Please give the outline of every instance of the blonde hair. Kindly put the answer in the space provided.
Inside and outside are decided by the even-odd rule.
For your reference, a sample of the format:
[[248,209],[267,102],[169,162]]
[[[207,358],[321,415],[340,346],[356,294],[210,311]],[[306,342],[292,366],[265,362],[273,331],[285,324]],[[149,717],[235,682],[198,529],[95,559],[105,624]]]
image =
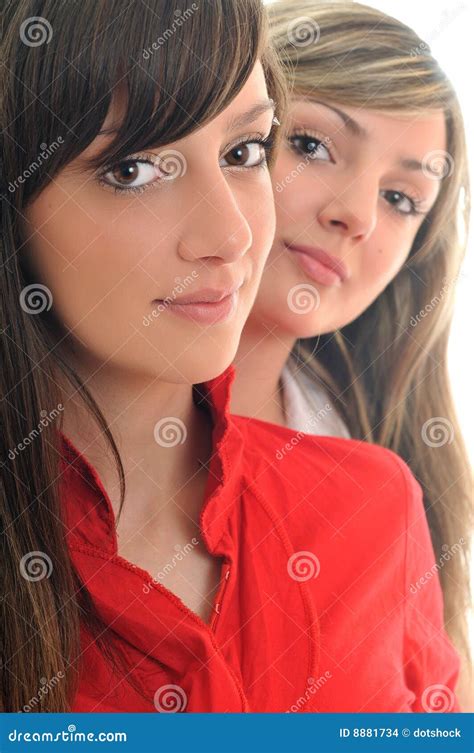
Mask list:
[[[282,0],[269,7],[272,35],[286,71],[294,98],[306,97],[342,105],[415,115],[441,109],[445,112],[447,132],[446,153],[428,155],[444,171],[439,195],[433,208],[420,227],[405,265],[384,291],[361,316],[335,333],[298,341],[291,361],[329,391],[352,436],[387,446],[404,458],[423,488],[425,507],[444,596],[446,630],[469,665],[467,613],[472,602],[469,579],[469,544],[473,530],[472,475],[452,401],[447,370],[447,345],[453,310],[454,290],[465,248],[468,225],[469,191],[463,121],[454,89],[426,45],[409,27],[377,10],[357,3]],[[445,551],[456,544],[461,550],[446,562]]]

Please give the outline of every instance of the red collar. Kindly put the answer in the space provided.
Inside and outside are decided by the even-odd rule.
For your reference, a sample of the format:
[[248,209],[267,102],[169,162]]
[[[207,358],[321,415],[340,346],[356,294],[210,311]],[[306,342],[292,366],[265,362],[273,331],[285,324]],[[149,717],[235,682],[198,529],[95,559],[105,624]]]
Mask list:
[[[213,552],[217,549],[225,528],[229,513],[239,496],[242,467],[241,460],[243,445],[239,431],[229,419],[231,386],[235,377],[235,368],[230,366],[223,374],[209,381],[193,386],[194,403],[207,407],[210,411],[213,423],[212,440],[212,453],[209,465],[209,473],[200,521],[202,533],[209,550]],[[68,541],[92,546],[113,554],[117,554],[117,539],[115,531],[115,515],[109,498],[95,469],[64,434],[60,432],[62,440],[61,473],[61,497],[64,507]]]

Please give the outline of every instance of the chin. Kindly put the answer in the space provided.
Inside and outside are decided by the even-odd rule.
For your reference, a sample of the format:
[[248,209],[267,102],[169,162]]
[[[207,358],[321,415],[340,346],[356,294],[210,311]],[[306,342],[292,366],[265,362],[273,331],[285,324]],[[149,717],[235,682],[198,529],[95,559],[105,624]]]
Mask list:
[[310,338],[320,333],[320,322],[316,322],[311,316],[298,315],[296,316],[281,322],[275,322],[278,328],[285,332],[285,334],[294,337],[295,340],[302,338]]
[[238,345],[238,341],[229,343],[229,338],[225,343],[217,338],[206,345],[201,341],[199,347],[194,347],[192,350],[170,359],[172,365],[165,373],[161,372],[160,378],[173,383],[190,384],[196,384],[208,381],[222,374],[234,360]]

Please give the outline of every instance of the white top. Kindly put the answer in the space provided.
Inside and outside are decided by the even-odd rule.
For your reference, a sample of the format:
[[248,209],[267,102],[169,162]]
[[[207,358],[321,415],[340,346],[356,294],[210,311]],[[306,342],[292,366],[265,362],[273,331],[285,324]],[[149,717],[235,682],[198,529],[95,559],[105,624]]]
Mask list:
[[295,376],[295,367],[291,368],[288,363],[284,366],[281,376],[281,382],[286,421],[288,428],[310,434],[350,438],[349,431],[323,388],[305,374],[301,368]]

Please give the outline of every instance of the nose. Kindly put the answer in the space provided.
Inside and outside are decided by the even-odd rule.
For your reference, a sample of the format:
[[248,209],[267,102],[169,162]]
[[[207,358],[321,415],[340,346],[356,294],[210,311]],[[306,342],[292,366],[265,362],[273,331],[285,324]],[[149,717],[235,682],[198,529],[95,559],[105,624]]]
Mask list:
[[246,218],[240,209],[235,196],[220,169],[212,173],[205,183],[201,172],[199,184],[190,180],[183,197],[183,218],[179,240],[178,251],[181,258],[190,261],[208,261],[214,263],[229,264],[243,257],[251,247],[253,240],[251,229]]
[[377,210],[379,193],[378,188],[365,182],[355,180],[349,187],[339,193],[319,211],[318,220],[327,231],[337,232],[358,242],[365,240],[372,234],[377,222]]

